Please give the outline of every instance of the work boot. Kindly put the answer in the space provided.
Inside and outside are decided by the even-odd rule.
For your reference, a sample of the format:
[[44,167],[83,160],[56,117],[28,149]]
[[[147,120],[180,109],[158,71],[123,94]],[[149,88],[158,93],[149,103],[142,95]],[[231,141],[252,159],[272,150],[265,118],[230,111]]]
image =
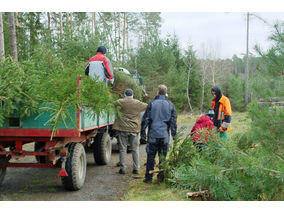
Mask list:
[[133,172],[131,173],[135,174],[139,174],[139,171],[137,170],[133,170]]
[[125,170],[121,169],[119,170],[119,174],[126,174]]
[[158,182],[163,182],[164,180],[164,172],[160,172],[157,176]]
[[146,179],[146,177],[143,181],[143,182],[148,184],[152,183],[152,180],[150,179]]

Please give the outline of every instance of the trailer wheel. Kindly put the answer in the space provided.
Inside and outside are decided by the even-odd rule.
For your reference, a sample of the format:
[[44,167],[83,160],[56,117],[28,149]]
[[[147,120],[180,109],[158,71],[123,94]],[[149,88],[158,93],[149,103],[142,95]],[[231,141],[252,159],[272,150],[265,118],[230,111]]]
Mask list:
[[86,159],[86,155],[84,147],[81,143],[71,143],[68,147],[68,155],[65,166],[66,171],[68,175],[69,176],[65,176],[61,177],[62,183],[64,185],[65,189],[75,191],[80,189],[83,185],[85,180],[86,172],[86,167],[87,163]]
[[[41,149],[42,153],[44,151],[45,143],[43,142],[35,142],[34,145],[34,150],[35,152],[39,152]],[[37,161],[37,162],[42,163],[47,163],[49,159],[48,158],[47,156],[35,156],[35,157]]]
[[1,185],[4,179],[6,172],[6,168],[5,163],[7,160],[7,158],[3,156],[0,156],[0,166],[1,166],[2,163],[2,167],[0,167],[0,184]]
[[0,185],[1,185],[4,179],[6,172],[6,167],[2,167],[1,169],[0,167]]
[[94,158],[97,164],[101,165],[105,165],[108,164],[111,159],[112,148],[111,139],[108,133],[106,132],[104,133],[100,133],[93,139],[95,140],[94,145]]

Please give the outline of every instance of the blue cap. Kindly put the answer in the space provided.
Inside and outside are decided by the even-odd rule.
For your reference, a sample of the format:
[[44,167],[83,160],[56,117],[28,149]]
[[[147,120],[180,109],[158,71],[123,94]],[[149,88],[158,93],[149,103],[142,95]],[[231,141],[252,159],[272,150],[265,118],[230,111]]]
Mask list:
[[129,88],[127,89],[126,89],[124,93],[125,93],[126,96],[132,96],[133,94],[133,90]]
[[104,54],[106,53],[106,48],[104,46],[100,46],[99,48],[98,46],[97,52],[100,52]]

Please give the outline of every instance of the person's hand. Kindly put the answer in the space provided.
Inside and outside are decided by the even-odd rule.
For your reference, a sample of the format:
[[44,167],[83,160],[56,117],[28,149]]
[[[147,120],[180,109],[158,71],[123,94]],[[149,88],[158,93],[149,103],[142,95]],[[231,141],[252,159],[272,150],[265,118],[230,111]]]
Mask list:
[[147,142],[146,132],[145,131],[141,131],[140,134],[140,144],[146,144]]
[[220,127],[218,130],[218,132],[222,132],[222,133],[226,131],[227,129],[221,126]]

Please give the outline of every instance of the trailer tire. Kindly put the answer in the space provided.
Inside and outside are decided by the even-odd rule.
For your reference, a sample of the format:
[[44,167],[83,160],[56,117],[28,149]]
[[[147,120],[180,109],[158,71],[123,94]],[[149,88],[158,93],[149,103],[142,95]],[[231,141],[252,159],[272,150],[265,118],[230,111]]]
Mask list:
[[86,174],[86,168],[87,164],[86,155],[84,147],[81,143],[70,143],[68,147],[68,154],[65,166],[66,171],[68,176],[65,176],[61,177],[62,183],[67,190],[76,191],[80,189],[83,185],[85,180]]
[[93,152],[95,161],[98,165],[106,165],[110,162],[111,158],[112,148],[111,139],[108,133],[106,132],[104,133],[100,133],[93,139],[95,140],[94,144],[94,148]]
[[7,156],[0,155],[0,185],[1,185],[4,179],[6,172],[6,168],[5,164],[8,163],[8,162],[10,158],[5,157]]
[[0,185],[1,185],[5,177],[6,171],[6,167],[2,167],[1,169],[0,167]]

